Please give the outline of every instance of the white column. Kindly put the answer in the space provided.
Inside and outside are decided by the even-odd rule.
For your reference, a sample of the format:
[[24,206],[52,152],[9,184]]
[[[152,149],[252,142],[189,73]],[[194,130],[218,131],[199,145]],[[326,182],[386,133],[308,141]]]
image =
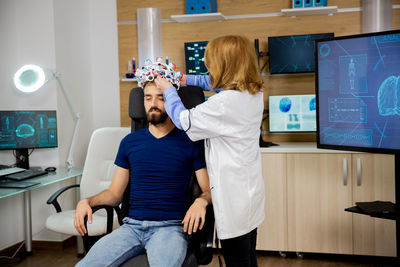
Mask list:
[[155,62],[155,59],[162,56],[161,41],[161,12],[159,8],[138,8],[137,11],[138,38],[138,63],[139,67],[143,67],[145,59],[149,59]]
[[363,33],[377,32],[381,31],[392,30],[392,0],[363,0],[363,27],[362,29]]

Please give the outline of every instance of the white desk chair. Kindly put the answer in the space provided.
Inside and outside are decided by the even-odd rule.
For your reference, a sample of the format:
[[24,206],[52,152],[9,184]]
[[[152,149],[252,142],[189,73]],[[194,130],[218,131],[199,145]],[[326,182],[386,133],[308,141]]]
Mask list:
[[[116,167],[114,161],[121,141],[126,135],[130,133],[130,128],[115,127],[99,128],[94,131],[91,137],[85,162],[80,185],[70,185],[59,190],[50,197],[47,203],[55,206],[57,213],[49,216],[46,222],[46,227],[53,231],[70,235],[79,235],[74,226],[74,220],[75,210],[70,210],[62,211],[57,199],[60,194],[71,188],[80,187],[80,199],[90,197],[108,188],[111,183]],[[92,224],[88,224],[88,236],[99,236],[106,233],[107,223],[107,215],[104,210],[100,210],[93,215]],[[117,216],[114,212],[113,229],[119,227]],[[82,256],[83,252],[78,246],[78,255]]]

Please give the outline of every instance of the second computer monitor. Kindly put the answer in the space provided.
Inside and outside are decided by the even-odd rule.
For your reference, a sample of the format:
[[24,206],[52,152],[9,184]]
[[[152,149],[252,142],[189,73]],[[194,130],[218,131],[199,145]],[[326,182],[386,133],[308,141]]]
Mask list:
[[13,150],[33,148],[40,148],[57,147],[57,128],[56,111],[0,111],[0,149]]
[[323,38],[333,37],[334,33],[323,33],[321,34],[307,34],[303,35],[281,36],[268,37],[269,59],[269,66],[271,75],[272,74],[308,73],[315,71],[314,42],[316,40]]
[[208,43],[207,41],[202,41],[204,42],[189,42],[185,43],[185,54],[186,70],[186,74],[199,75],[207,75],[208,71],[204,64],[204,55],[206,47]]
[[309,94],[305,95],[285,95],[269,96],[269,130],[271,133],[298,132],[312,132],[316,131],[316,100],[314,94]]

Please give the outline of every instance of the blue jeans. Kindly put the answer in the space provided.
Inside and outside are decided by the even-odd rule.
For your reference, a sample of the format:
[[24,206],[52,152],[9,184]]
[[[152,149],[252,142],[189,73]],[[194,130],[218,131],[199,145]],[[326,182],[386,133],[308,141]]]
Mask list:
[[185,258],[187,249],[188,240],[188,236],[183,230],[183,226],[180,220],[158,221],[140,221],[126,217],[123,221],[124,223],[121,227],[97,241],[87,254],[76,266],[97,266],[118,266],[133,257],[146,252],[150,266],[163,266],[168,267],[181,266]]

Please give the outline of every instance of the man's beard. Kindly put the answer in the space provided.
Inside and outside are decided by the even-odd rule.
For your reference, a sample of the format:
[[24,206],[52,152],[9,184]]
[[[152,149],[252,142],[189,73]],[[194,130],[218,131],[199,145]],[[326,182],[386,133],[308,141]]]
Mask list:
[[[159,109],[155,107],[151,107],[147,115],[147,118],[148,122],[154,125],[157,125],[162,123],[165,122],[168,117],[167,113],[165,112],[163,112]],[[154,110],[159,112],[161,113],[152,113],[150,112]]]

